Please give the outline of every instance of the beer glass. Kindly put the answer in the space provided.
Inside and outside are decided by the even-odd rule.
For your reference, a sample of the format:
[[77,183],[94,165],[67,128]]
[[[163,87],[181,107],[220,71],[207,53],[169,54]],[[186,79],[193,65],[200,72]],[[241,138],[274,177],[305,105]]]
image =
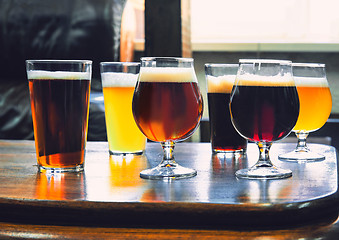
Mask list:
[[105,110],[105,115],[107,135],[110,155],[142,154],[145,149],[146,137],[141,133],[134,120],[132,112],[132,99],[140,68],[140,63],[116,62],[104,62],[100,64],[103,91]]
[[313,152],[306,146],[306,139],[310,132],[316,131],[325,124],[331,112],[332,102],[331,94],[326,76],[325,65],[316,63],[292,63],[293,73],[299,96],[300,104],[300,111],[298,119],[293,131],[296,135],[298,139],[297,145],[294,151],[279,156],[279,159],[291,161],[304,160],[309,161],[324,160],[325,156],[319,153]]
[[29,85],[31,107],[38,168],[40,172],[78,172],[83,170],[87,137],[89,106],[90,88],[92,65],[92,61],[82,60],[26,60],[26,66]]
[[273,179],[290,177],[292,174],[291,170],[279,168],[272,164],[269,155],[270,148],[273,142],[284,138],[291,132],[297,121],[299,113],[299,101],[297,91],[292,74],[292,66],[290,61],[277,60],[249,59],[240,59],[240,64],[234,87],[231,94],[230,107],[232,122],[237,131],[245,138],[256,143],[259,148],[259,158],[256,164],[250,168],[238,170],[235,175],[240,178],[269,179]]
[[230,96],[238,69],[239,64],[205,64],[205,72],[207,83],[207,87],[208,105],[210,125],[210,136],[213,153],[234,153],[238,152],[240,153],[246,151],[247,144],[247,140],[241,136],[239,134],[234,128],[231,121],[229,106]]
[[141,58],[141,66],[138,81],[135,89],[132,108],[135,121],[140,129],[147,138],[153,141],[160,142],[164,151],[164,156],[162,162],[156,167],[151,169],[143,170],[140,174],[141,178],[154,179],[174,179],[192,177],[197,174],[196,170],[183,167],[176,163],[173,154],[174,147],[176,142],[181,141],[191,136],[197,128],[201,119],[203,110],[203,100],[199,88],[193,65],[193,59],[189,58],[149,57]]

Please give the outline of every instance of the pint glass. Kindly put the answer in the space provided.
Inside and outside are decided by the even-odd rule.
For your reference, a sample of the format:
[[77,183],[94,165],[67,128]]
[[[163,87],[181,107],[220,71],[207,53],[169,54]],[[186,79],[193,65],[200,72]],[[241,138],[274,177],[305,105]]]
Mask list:
[[140,68],[140,63],[104,62],[100,64],[105,108],[105,115],[107,135],[109,147],[109,152],[111,155],[132,154],[142,154],[145,149],[146,139],[137,126],[132,113],[132,99]]
[[26,60],[26,66],[29,85],[31,107],[38,167],[40,172],[78,172],[83,170],[87,135],[89,107],[90,88],[92,65],[92,61],[82,60]]
[[242,152],[246,150],[247,144],[247,140],[241,136],[235,129],[231,121],[229,106],[230,97],[232,89],[236,76],[239,64],[205,64],[205,72],[207,83],[208,108],[209,112],[210,128],[210,135],[213,152],[231,152]]

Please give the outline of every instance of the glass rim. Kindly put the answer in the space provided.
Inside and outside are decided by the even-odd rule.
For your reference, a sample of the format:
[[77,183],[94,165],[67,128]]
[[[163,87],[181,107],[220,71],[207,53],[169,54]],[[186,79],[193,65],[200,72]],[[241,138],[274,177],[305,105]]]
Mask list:
[[111,66],[116,65],[133,66],[139,66],[140,64],[140,62],[100,62],[101,67],[102,66],[111,65]]
[[71,64],[78,63],[87,64],[91,64],[94,62],[91,60],[69,60],[53,59],[36,59],[38,60],[32,59],[33,60],[28,59],[30,60],[26,60],[26,63],[65,63],[63,64],[69,63],[73,63]]
[[210,68],[211,67],[215,68],[228,67],[239,67],[239,64],[235,63],[206,63],[205,66],[206,67]]
[[325,67],[325,64],[323,63],[292,63],[292,67]]
[[292,61],[290,60],[286,60],[270,59],[239,59],[239,64],[244,63],[271,63],[276,64],[291,65],[292,63]]
[[147,61],[164,60],[175,60],[183,62],[193,62],[194,59],[193,58],[177,57],[141,57],[140,60],[143,61]]

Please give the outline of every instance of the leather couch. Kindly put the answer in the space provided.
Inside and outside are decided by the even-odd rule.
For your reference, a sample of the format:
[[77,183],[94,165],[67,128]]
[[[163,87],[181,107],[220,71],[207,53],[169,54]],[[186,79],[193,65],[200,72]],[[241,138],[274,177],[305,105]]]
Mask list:
[[91,97],[88,140],[106,140],[106,133],[103,104],[102,100],[98,102],[95,97],[100,96],[101,88],[99,65],[100,61],[119,61],[120,29],[122,12],[125,4],[125,0],[22,0],[0,0],[0,139],[34,139],[30,107],[28,85],[25,68],[25,59],[87,59],[93,61],[93,73],[91,85]]

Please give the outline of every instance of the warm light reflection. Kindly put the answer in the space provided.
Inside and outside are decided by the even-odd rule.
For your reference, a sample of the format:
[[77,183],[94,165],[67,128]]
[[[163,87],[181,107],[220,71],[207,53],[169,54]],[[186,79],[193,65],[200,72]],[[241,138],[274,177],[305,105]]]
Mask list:
[[147,168],[147,159],[145,155],[134,155],[130,154],[125,156],[115,156],[111,155],[109,160],[110,168],[110,187],[109,191],[111,196],[116,201],[120,200],[135,201],[139,200],[144,191],[148,184],[148,182],[140,178],[140,171]]
[[110,182],[112,187],[111,189],[113,192],[116,187],[136,187],[142,185],[144,181],[140,177],[140,171],[147,168],[147,161],[145,155],[134,155],[130,154],[125,156],[116,156],[110,155]]
[[233,174],[239,169],[241,169],[247,167],[246,154],[242,153],[215,153],[217,154],[212,154],[212,162],[213,174],[217,174],[216,175],[225,173],[226,174]]
[[85,194],[84,185],[84,177],[82,173],[61,173],[53,174],[41,173],[37,173],[36,180],[36,189],[35,193],[37,199],[52,200],[80,199],[83,199]]

